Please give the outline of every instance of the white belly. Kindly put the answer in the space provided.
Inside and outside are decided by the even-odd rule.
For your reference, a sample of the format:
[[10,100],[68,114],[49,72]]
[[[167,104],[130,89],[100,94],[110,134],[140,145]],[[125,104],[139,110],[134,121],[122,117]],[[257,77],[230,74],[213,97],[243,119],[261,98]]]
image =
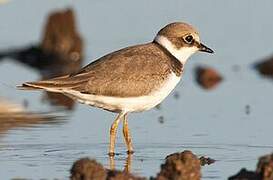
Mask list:
[[79,102],[93,106],[99,107],[110,111],[114,111],[132,112],[136,112],[148,110],[154,107],[160,103],[163,99],[167,97],[169,93],[173,90],[179,81],[181,77],[177,77],[174,73],[171,73],[169,77],[166,81],[162,86],[162,87],[148,95],[136,97],[117,97],[103,96],[95,95],[83,94],[79,92],[70,90],[68,91],[64,91],[63,93],[69,96],[74,99],[78,100]]

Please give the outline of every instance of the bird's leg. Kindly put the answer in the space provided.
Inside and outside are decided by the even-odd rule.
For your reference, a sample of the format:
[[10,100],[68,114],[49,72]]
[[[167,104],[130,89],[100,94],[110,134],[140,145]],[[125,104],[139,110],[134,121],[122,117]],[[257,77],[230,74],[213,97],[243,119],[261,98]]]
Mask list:
[[111,124],[110,135],[110,141],[109,152],[109,156],[114,156],[115,154],[114,152],[115,144],[117,129],[120,119],[126,114],[122,112],[121,112],[114,121],[112,125]]
[[124,169],[125,172],[130,173],[131,171],[132,158],[132,154],[128,154],[128,156],[127,156],[125,164]]
[[127,148],[128,151],[127,152],[128,154],[132,154],[133,153],[132,140],[129,130],[127,116],[127,115],[126,113],[123,117],[123,133],[125,141]]

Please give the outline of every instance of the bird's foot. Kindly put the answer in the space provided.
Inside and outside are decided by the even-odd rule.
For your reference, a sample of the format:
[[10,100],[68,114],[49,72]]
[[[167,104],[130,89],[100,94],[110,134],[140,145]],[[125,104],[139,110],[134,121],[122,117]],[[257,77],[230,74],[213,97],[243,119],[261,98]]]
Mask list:
[[128,150],[127,153],[129,155],[134,154],[134,151],[132,150]]
[[109,151],[108,156],[112,157],[116,155],[115,154],[114,152],[110,152]]

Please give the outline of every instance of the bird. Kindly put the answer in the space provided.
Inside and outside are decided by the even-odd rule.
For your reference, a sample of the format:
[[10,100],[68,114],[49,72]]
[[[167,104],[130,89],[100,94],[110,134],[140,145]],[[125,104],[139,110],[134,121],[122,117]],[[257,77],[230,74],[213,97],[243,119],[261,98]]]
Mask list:
[[115,156],[115,144],[117,128],[121,120],[123,123],[123,134],[128,154],[134,153],[131,135],[128,124],[128,113],[147,111],[151,109],[162,102],[172,91],[181,79],[186,61],[190,56],[198,51],[210,53],[215,52],[200,42],[200,36],[196,29],[190,24],[182,22],[173,22],[160,29],[152,41],[137,45],[126,47],[110,53],[95,60],[78,71],[77,72],[50,79],[33,82],[25,82],[17,87],[24,90],[43,90],[51,92],[61,93],[81,103],[103,109],[118,114],[111,126],[110,131],[109,156]]

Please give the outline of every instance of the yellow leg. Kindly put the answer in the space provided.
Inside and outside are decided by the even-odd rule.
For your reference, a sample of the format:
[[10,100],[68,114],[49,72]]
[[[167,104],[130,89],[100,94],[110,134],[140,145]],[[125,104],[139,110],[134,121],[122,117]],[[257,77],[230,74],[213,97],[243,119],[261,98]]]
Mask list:
[[125,115],[124,113],[123,120],[123,133],[125,141],[127,148],[128,151],[127,152],[128,154],[132,154],[133,153],[132,140],[129,130],[127,116],[127,112]]
[[125,113],[121,112],[114,121],[112,125],[111,124],[110,135],[110,141],[109,152],[109,156],[113,156],[115,155],[114,151],[115,147],[115,144],[117,129],[120,119],[124,116]]

